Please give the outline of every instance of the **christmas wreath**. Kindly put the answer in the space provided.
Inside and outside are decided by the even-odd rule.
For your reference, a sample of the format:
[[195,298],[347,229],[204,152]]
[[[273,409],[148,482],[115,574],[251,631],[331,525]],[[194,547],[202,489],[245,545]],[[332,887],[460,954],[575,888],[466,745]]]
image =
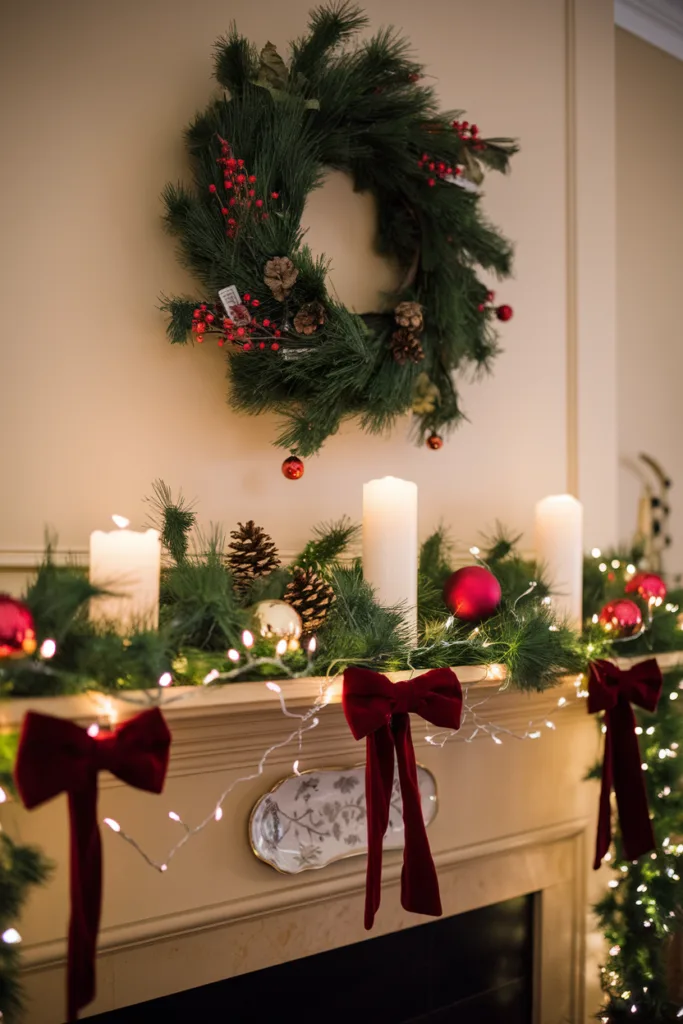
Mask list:
[[[307,35],[293,43],[288,64],[270,42],[259,52],[233,29],[215,47],[215,75],[222,91],[186,130],[194,186],[168,185],[164,193],[166,227],[178,238],[180,259],[201,282],[201,292],[194,298],[163,298],[171,343],[212,338],[229,353],[230,404],[248,413],[277,412],[287,421],[276,442],[301,457],[316,452],[345,416],[357,416],[364,431],[377,432],[389,427],[397,416],[413,410],[419,438],[438,449],[442,432],[463,418],[452,373],[469,363],[486,368],[497,352],[495,321],[510,319],[512,308],[498,305],[478,269],[503,277],[510,272],[511,246],[480,213],[480,187],[485,167],[504,172],[517,146],[509,139],[485,138],[457,112],[441,113],[406,40],[387,29],[354,47],[345,45],[368,21],[359,9],[346,2],[313,10]],[[402,281],[383,309],[356,315],[334,298],[328,286],[328,263],[305,246],[301,220],[307,195],[322,184],[327,168],[348,172],[356,190],[371,192],[377,207],[377,249],[396,266]]]

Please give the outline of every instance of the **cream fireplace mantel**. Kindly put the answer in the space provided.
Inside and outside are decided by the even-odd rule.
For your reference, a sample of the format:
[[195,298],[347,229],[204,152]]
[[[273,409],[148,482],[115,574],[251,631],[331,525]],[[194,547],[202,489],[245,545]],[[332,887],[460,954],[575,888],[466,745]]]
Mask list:
[[[362,918],[365,860],[360,856],[290,877],[279,874],[253,857],[247,837],[247,821],[256,799],[290,771],[297,755],[303,768],[352,765],[363,759],[365,749],[350,737],[335,689],[316,729],[306,735],[301,756],[294,745],[275,751],[260,778],[237,786],[225,804],[223,820],[210,826],[180,851],[165,874],[154,871],[119,837],[104,828],[104,902],[98,966],[98,996],[87,1012],[97,1013],[365,939]],[[413,721],[417,758],[435,774],[440,809],[428,833],[439,872],[445,914],[455,914],[534,891],[536,898],[536,1024],[583,1023],[586,899],[596,788],[582,779],[599,752],[599,735],[571,679],[542,695],[500,690],[500,678],[476,683],[476,693],[489,698],[485,716],[508,728],[524,731],[530,720],[552,719],[556,726],[536,740],[505,739],[500,746],[481,733],[473,742],[450,741],[442,750],[425,743],[425,723]],[[259,682],[221,688],[170,691],[178,700],[164,708],[174,738],[165,793],[159,798],[127,788],[108,775],[101,778],[100,814],[116,820],[160,860],[179,837],[180,826],[167,818],[172,809],[191,825],[205,815],[230,781],[253,770],[266,748],[291,732],[292,722],[282,716],[277,698]],[[2,807],[2,824],[13,836],[41,845],[57,865],[50,884],[34,893],[21,924],[30,1024],[58,1024],[63,1018],[65,935],[68,907],[67,809],[63,797],[29,814],[13,804]],[[76,697],[7,702],[0,709],[0,728],[16,726],[28,706],[89,724],[102,712],[102,695],[80,695]],[[383,901],[373,936],[426,921],[402,911],[398,901],[401,853],[385,853]],[[290,709],[309,707],[321,681],[308,679],[282,684]],[[463,685],[482,678],[481,668],[457,669]],[[115,712],[125,717],[139,709],[116,701]]]

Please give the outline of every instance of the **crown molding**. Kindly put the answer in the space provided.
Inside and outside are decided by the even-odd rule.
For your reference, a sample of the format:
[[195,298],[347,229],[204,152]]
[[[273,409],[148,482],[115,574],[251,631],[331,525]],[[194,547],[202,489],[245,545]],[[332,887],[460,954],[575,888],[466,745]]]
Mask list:
[[683,61],[683,5],[677,0],[615,0],[615,24],[679,59]]

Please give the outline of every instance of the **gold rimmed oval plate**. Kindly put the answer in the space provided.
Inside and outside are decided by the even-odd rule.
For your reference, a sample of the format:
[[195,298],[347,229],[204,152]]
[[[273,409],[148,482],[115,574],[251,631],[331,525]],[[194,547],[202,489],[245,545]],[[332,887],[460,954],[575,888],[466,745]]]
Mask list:
[[[289,776],[279,782],[257,802],[250,817],[249,830],[251,847],[257,857],[282,873],[298,873],[305,870],[322,868],[342,858],[365,853],[367,849],[367,831],[364,774],[364,765],[341,769],[316,769]],[[397,774],[394,775],[389,824],[384,841],[384,849],[402,849],[404,844],[401,796]],[[429,826],[437,812],[437,793],[435,777],[425,768],[418,764],[418,779],[425,825]]]

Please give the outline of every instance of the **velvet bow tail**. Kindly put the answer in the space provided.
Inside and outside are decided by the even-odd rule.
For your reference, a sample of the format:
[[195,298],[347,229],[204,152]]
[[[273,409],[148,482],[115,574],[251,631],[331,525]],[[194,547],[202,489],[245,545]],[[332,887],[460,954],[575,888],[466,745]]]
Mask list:
[[355,668],[346,670],[342,697],[345,715],[355,739],[366,738],[366,796],[368,847],[364,927],[371,929],[381,900],[382,854],[383,841],[390,819],[395,763],[398,767],[405,840],[401,881],[401,903],[407,911],[437,916],[442,913],[437,874],[430,849],[423,817],[409,713],[413,712],[435,725],[452,730],[459,728],[462,708],[462,690],[455,674],[449,669],[434,670],[414,679],[393,684],[386,676],[364,669]]
[[656,845],[650,817],[632,703],[654,712],[661,692],[662,678],[656,660],[650,659],[622,672],[617,665],[603,660],[593,663],[590,668],[588,709],[590,713],[604,711],[605,740],[594,867],[598,868],[607,853],[612,840],[611,817],[611,791],[615,792],[625,859],[634,860],[655,849]]
[[625,859],[634,860],[655,849],[656,844],[650,817],[637,737],[635,733],[636,721],[632,707],[624,697],[619,697],[615,706],[605,713],[605,745],[602,775],[594,868],[598,868],[609,849],[612,839],[610,797],[613,788],[615,792]]
[[368,825],[368,848],[364,923],[367,930],[371,929],[381,900],[382,857],[383,841],[389,822],[394,776],[394,749],[396,754],[402,800],[405,842],[401,882],[401,904],[407,911],[440,917],[442,912],[437,875],[429,845],[421,805],[415,755],[412,741],[409,715],[396,713],[389,723],[367,737],[366,794]]
[[168,763],[171,735],[159,709],[151,709],[124,723],[111,733],[100,732],[96,738],[72,722],[28,711],[25,718],[15,768],[17,788],[25,806],[30,810],[63,792],[68,796],[70,832],[70,915],[68,941],[67,987],[68,1021],[76,1021],[79,1009],[94,999],[96,950],[101,911],[102,873],[101,839],[97,819],[99,770],[109,770],[125,783],[158,794],[162,790]]

